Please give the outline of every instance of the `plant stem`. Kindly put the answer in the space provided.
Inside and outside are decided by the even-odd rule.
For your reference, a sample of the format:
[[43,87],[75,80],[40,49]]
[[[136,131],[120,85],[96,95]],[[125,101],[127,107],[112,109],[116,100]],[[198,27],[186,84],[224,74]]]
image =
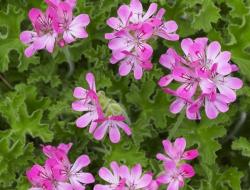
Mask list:
[[225,143],[235,138],[235,137],[241,129],[247,118],[247,114],[246,112],[242,112],[240,115],[240,117],[238,121],[235,125],[234,127],[223,142],[224,143]]
[[172,129],[170,130],[168,138],[170,140],[172,140],[173,137],[180,126],[185,117],[185,111],[182,111],[178,117],[176,122]]
[[72,61],[70,52],[68,46],[67,46],[63,48],[63,51],[69,67],[69,70],[66,76],[66,78],[70,78],[68,77],[72,76],[73,73],[75,69],[74,63]]
[[12,85],[6,80],[2,74],[0,74],[0,78],[6,86],[12,90],[14,89]]

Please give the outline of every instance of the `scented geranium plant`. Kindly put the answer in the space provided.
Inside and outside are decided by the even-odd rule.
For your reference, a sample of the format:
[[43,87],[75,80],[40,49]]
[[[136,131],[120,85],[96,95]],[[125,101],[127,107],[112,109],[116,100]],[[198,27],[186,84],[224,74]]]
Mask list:
[[249,176],[250,140],[249,130],[250,96],[250,59],[249,46],[250,32],[249,2],[245,0],[232,1],[224,0],[195,0],[191,1],[135,0],[44,0],[8,1],[2,0],[0,9],[0,190],[177,190],[249,190],[250,184]]

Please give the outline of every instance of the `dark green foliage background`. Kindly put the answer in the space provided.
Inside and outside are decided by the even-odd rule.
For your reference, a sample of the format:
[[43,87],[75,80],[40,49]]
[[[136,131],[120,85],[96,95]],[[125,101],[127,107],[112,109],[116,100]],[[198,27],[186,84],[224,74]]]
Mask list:
[[[173,47],[179,50],[180,43],[176,42],[169,42],[159,39],[153,43],[155,52],[153,59],[154,67],[152,71],[145,74],[142,80],[136,81],[131,76],[120,78],[117,73],[118,67],[109,64],[110,51],[107,47],[107,42],[104,38],[104,33],[110,31],[104,22],[111,16],[116,16],[117,7],[123,3],[129,3],[125,0],[78,0],[76,14],[83,13],[90,14],[91,22],[88,28],[89,38],[85,40],[80,40],[69,47],[72,58],[76,68],[73,76],[66,78],[68,68],[65,57],[62,51],[58,49],[51,55],[43,51],[28,59],[23,56],[24,47],[19,40],[20,31],[31,29],[31,25],[27,18],[29,8],[36,7],[45,10],[46,6],[41,0],[0,0],[0,73],[14,88],[10,89],[1,80],[0,85],[0,190],[27,190],[29,185],[25,177],[25,171],[35,163],[43,163],[44,159],[40,148],[40,144],[53,144],[73,142],[74,144],[70,154],[72,160],[84,153],[91,157],[92,162],[88,169],[97,176],[98,169],[103,165],[107,166],[112,161],[117,161],[131,165],[141,163],[145,170],[151,170],[157,174],[162,170],[161,165],[155,158],[155,154],[162,151],[161,141],[166,138],[173,127],[180,124],[179,128],[175,133],[172,129],[173,138],[183,136],[187,139],[188,147],[198,148],[200,152],[200,157],[191,163],[195,166],[197,174],[185,187],[186,190],[196,189],[205,190],[237,190],[250,188],[250,168],[249,164],[250,154],[250,121],[249,117],[250,105],[250,90],[249,86],[250,72],[250,0],[158,0],[150,1],[142,0],[146,9],[150,2],[156,2],[167,10],[165,19],[174,19],[179,25],[178,32],[182,38],[189,37],[207,36],[211,40],[220,40],[224,50],[232,51],[232,61],[240,67],[239,77],[243,79],[245,84],[244,88],[238,91],[238,100],[230,106],[230,111],[225,114],[220,114],[216,120],[210,121],[204,115],[201,122],[188,121],[181,116],[171,114],[168,110],[172,97],[163,93],[157,85],[158,79],[166,72],[158,63],[160,55],[165,52],[168,47]],[[73,100],[72,91],[75,86],[86,86],[84,78],[87,71],[92,71],[96,77],[98,90],[104,90],[107,97],[113,98],[125,107],[132,124],[133,134],[131,138],[124,136],[123,141],[116,145],[112,145],[108,139],[98,143],[88,134],[87,130],[75,128],[74,120],[80,115],[70,109],[70,105]]]

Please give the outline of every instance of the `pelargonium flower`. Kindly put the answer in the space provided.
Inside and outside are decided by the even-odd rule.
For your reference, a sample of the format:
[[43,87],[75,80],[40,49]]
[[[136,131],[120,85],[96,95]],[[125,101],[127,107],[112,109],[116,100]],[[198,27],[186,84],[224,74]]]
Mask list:
[[[222,51],[219,42],[212,42],[208,44],[208,38],[198,38],[193,40],[189,39],[183,39],[181,43],[181,47],[185,55],[183,57],[179,55],[172,49],[167,50],[167,52],[161,56],[160,61],[161,65],[170,70],[170,74],[164,76],[160,79],[158,84],[163,88],[165,93],[170,94],[177,97],[170,107],[170,111],[175,114],[180,112],[184,109],[186,109],[187,118],[192,120],[201,119],[200,114],[200,110],[204,105],[206,114],[209,119],[214,119],[218,116],[219,112],[226,112],[229,108],[229,104],[236,100],[236,91],[242,87],[243,83],[239,78],[231,76],[233,72],[238,70],[237,66],[230,63],[231,54],[227,51]],[[179,83],[180,85],[177,89],[173,90],[167,87],[174,81]]]
[[199,154],[197,149],[193,149],[191,150],[185,151],[186,146],[186,142],[185,138],[177,138],[173,144],[172,142],[167,139],[162,141],[162,142],[166,155],[161,153],[158,153],[156,157],[158,157],[156,158],[165,162],[173,161],[177,164],[184,160],[192,160],[196,158]]
[[20,34],[20,39],[24,44],[29,46],[25,51],[25,56],[30,57],[39,50],[46,49],[50,53],[52,53],[56,44],[59,44],[61,47],[74,41],[78,38],[84,38],[88,37],[86,30],[86,26],[89,24],[90,20],[88,15],[82,14],[74,18],[72,14],[77,0],[68,0],[64,1],[58,0],[44,0],[49,6],[44,14],[40,9],[32,8],[29,12],[29,18],[32,23],[34,30],[32,31],[25,31]]
[[175,163],[176,162],[165,162],[164,165],[165,170],[162,175],[161,175],[157,178],[157,182],[161,184],[168,184],[167,190],[179,190],[179,188],[183,187],[185,183],[184,182],[185,179],[187,178],[191,178],[195,175],[195,171],[194,171],[192,166],[188,164],[181,164],[178,168]]
[[26,173],[28,179],[32,185],[32,189],[31,187],[30,190],[66,190],[85,189],[86,185],[94,182],[95,180],[91,173],[83,172],[81,171],[83,167],[85,167],[90,164],[90,160],[87,155],[83,155],[78,158],[73,165],[70,162],[67,155],[72,145],[72,143],[68,144],[60,144],[57,148],[49,145],[43,147],[43,153],[49,158],[45,161],[45,165],[43,166],[36,164],[30,169]]
[[127,56],[122,60],[120,65],[119,68],[119,72],[120,76],[124,76],[128,75],[131,71],[133,71],[135,80],[138,80],[142,78],[143,72],[145,70],[150,70],[153,66],[150,60],[145,60],[141,59],[138,55],[135,55],[131,53],[123,51],[124,54],[127,54]]
[[40,9],[32,8],[29,12],[29,18],[31,21],[35,31],[25,31],[20,34],[20,40],[25,44],[29,46],[25,51],[25,55],[28,57],[32,56],[35,52],[42,49],[46,49],[48,52],[52,53],[53,51],[55,42],[58,35],[55,30],[53,26],[53,21],[54,21],[56,17],[55,13],[53,9],[49,7],[44,14]]
[[106,105],[107,102],[103,102],[105,105],[102,105],[99,99],[99,95],[96,91],[95,79],[93,73],[87,73],[86,78],[87,83],[88,81],[89,89],[85,89],[81,87],[76,87],[74,91],[73,96],[78,99],[72,103],[72,109],[76,111],[86,112],[76,120],[76,126],[80,128],[85,128],[90,124],[89,132],[93,134],[95,139],[99,140],[103,139],[108,130],[110,140],[113,143],[117,143],[121,140],[121,135],[119,129],[122,129],[127,135],[131,136],[131,130],[127,124],[125,123],[126,117],[118,113],[113,113],[113,111],[110,112],[109,110],[113,110],[112,107],[113,106],[117,107],[118,103],[110,104]]
[[117,10],[118,18],[112,17],[107,20],[107,24],[113,29],[113,33],[106,33],[105,36],[106,39],[110,40],[108,45],[112,52],[112,56],[110,60],[111,64],[121,63],[119,70],[119,74],[123,76],[127,75],[132,69],[134,72],[134,76],[136,80],[141,79],[144,71],[152,69],[151,58],[152,58],[153,50],[149,42],[150,40],[158,36],[163,38],[167,40],[175,41],[179,39],[179,37],[176,33],[178,26],[174,21],[163,21],[163,17],[165,10],[161,8],[157,13],[157,4],[155,3],[150,4],[148,11],[144,12],[140,0],[131,0],[130,5],[121,5]]
[[142,168],[140,164],[137,164],[131,168],[131,171],[126,165],[122,165],[120,168],[120,174],[121,178],[126,180],[126,186],[130,189],[136,190],[137,189],[142,189],[147,188],[150,184],[152,180],[152,175],[149,173],[142,174]]
[[95,185],[94,190],[129,190],[127,189],[135,190],[139,189],[148,190],[146,189],[154,190],[156,186],[156,182],[152,180],[152,174],[147,173],[143,174],[142,172],[142,168],[140,164],[136,164],[135,166],[131,168],[131,170],[125,165],[119,166],[116,162],[112,162],[110,165],[112,171],[104,167],[102,167],[99,171],[99,175],[102,179],[108,183],[104,185],[100,184]]
[[111,116],[109,117],[97,120],[98,123],[101,123],[97,128],[94,133],[94,137],[96,140],[100,140],[103,139],[108,130],[109,136],[109,137],[112,143],[117,143],[119,142],[121,137],[119,129],[120,127],[129,137],[131,134],[131,130],[125,122],[125,117],[123,116]]
[[185,151],[186,146],[186,142],[185,138],[177,138],[173,144],[169,140],[165,140],[162,142],[166,155],[164,154],[158,153],[156,157],[158,159],[163,161],[164,169],[164,171],[158,176],[156,180],[158,184],[168,184],[167,190],[177,190],[182,187],[184,186],[184,181],[186,178],[190,178],[194,176],[195,172],[192,166],[191,165],[186,163],[186,161],[195,159],[198,155],[199,154],[197,149],[193,149],[191,150]]
[[125,179],[121,179],[120,172],[120,167],[117,162],[111,162],[110,167],[113,170],[111,171],[107,168],[103,167],[99,170],[99,174],[100,178],[101,178],[109,184],[101,185],[103,184],[96,184],[94,188],[94,190],[115,190],[119,188],[122,190],[125,186]]
[[[87,38],[88,36],[88,34],[85,29],[88,24],[90,23],[90,19],[88,15],[86,14],[81,14],[74,18],[73,18],[71,6],[67,3],[60,3],[57,8],[57,19],[54,24],[56,29],[57,33],[62,35],[62,37],[63,41],[67,44],[69,44],[75,41],[76,41],[77,38]],[[62,41],[59,42],[62,43]]]

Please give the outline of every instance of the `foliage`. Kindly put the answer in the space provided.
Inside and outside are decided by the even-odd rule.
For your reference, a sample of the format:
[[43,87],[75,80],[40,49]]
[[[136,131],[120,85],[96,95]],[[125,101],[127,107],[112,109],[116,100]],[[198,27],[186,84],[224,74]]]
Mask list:
[[[180,115],[175,116],[168,111],[171,100],[170,96],[163,93],[156,84],[159,79],[165,71],[158,63],[159,57],[169,47],[179,48],[179,42],[164,42],[160,40],[155,44],[154,63],[154,69],[145,74],[141,81],[134,81],[133,76],[119,77],[117,73],[118,67],[109,63],[110,52],[104,39],[104,33],[110,31],[105,22],[108,17],[116,15],[116,8],[125,1],[119,0],[78,0],[77,11],[89,14],[91,18],[91,22],[88,28],[89,38],[85,40],[80,40],[68,48],[75,66],[75,72],[70,78],[66,78],[68,67],[66,59],[62,51],[58,49],[51,55],[43,51],[28,59],[23,56],[24,47],[19,40],[20,31],[31,28],[31,24],[27,20],[28,11],[32,7],[44,8],[42,1],[24,0],[2,0],[0,10],[0,73],[13,88],[9,87],[1,80],[0,85],[0,189],[27,189],[29,185],[24,176],[25,170],[35,163],[40,163],[44,158],[40,156],[41,144],[53,144],[73,142],[72,157],[76,158],[83,153],[89,154],[92,160],[91,167],[92,173],[97,174],[98,169],[103,165],[107,165],[114,160],[131,165],[140,162],[144,168],[156,172],[161,171],[159,164],[155,158],[156,153],[162,151],[161,141],[171,133],[172,138],[183,136],[187,139],[188,147],[198,147],[201,156],[194,163],[196,171],[196,175],[184,189],[218,190],[227,190],[249,189],[250,185],[249,159],[250,153],[249,132],[248,127],[250,123],[248,116],[250,109],[250,91],[248,86],[250,77],[250,2],[246,0],[151,0],[167,10],[166,19],[174,19],[179,25],[178,32],[182,38],[189,37],[208,36],[210,40],[217,40],[221,42],[224,50],[232,51],[232,61],[240,67],[239,77],[243,79],[246,87],[239,91],[237,102],[230,106],[230,111],[225,114],[220,114],[216,120],[212,121],[204,118],[201,122],[188,121]],[[97,89],[105,92],[106,96],[119,102],[125,109],[131,121],[132,137],[123,137],[123,141],[116,145],[112,145],[108,140],[97,142],[83,129],[77,129],[74,124],[75,119],[80,115],[69,108],[73,100],[72,91],[75,86],[85,86],[84,76],[89,71],[93,72],[96,77]],[[143,0],[145,8],[149,5],[149,1]],[[231,144],[234,138],[238,139]]]

